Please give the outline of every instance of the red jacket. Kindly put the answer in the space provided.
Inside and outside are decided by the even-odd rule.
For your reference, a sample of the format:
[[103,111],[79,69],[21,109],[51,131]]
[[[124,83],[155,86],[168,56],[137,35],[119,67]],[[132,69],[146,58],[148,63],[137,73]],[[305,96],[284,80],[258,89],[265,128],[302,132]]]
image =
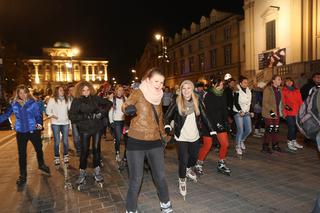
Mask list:
[[[282,101],[282,105],[283,113],[284,117],[289,116],[296,116],[298,113],[299,109],[303,102],[302,99],[299,89],[295,89],[292,91],[291,91],[285,86],[284,88],[283,86],[282,93],[283,98]],[[289,110],[285,108],[290,108],[293,110]],[[287,105],[288,107],[285,106]]]

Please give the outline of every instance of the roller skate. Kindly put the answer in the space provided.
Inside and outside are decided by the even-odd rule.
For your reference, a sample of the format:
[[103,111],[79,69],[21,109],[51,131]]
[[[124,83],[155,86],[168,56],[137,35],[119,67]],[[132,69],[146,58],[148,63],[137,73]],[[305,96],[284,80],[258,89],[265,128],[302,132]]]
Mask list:
[[244,141],[241,141],[240,145],[240,149],[241,147],[243,154],[246,150],[246,147]]
[[64,155],[63,159],[64,165],[65,166],[69,167],[69,155],[67,154],[68,155]]
[[184,202],[185,200],[185,199],[187,192],[186,183],[187,185],[186,180],[186,178],[179,178],[179,193],[183,196]]
[[218,163],[217,171],[220,173],[224,174],[225,175],[229,176],[231,175],[231,171],[226,165],[224,161],[225,160],[219,160]]
[[115,158],[116,162],[120,162],[121,161],[120,152],[118,151],[116,151],[116,157]]
[[243,153],[241,147],[237,145],[236,147],[236,151],[237,157],[241,160],[243,156]]
[[101,188],[103,188],[103,184],[104,180],[102,175],[101,174],[101,170],[99,166],[98,166],[94,168],[93,176],[97,185]]
[[27,179],[26,176],[22,175],[20,175],[16,182],[17,186],[22,186],[26,183]]
[[68,163],[64,163],[63,167],[64,173],[64,187],[66,190],[71,189],[72,189],[72,185],[70,179],[68,171],[68,167],[69,167]]
[[197,176],[193,170],[191,169],[193,168],[187,168],[186,171],[186,177],[192,181],[196,183],[197,183]]
[[261,152],[267,154],[272,154],[272,152],[269,146],[269,145],[264,143],[262,147],[262,148]]
[[121,173],[121,171],[125,170],[125,169],[127,166],[127,161],[124,157],[121,161],[121,163],[120,161],[118,165],[118,169]]
[[203,161],[197,160],[197,162],[195,166],[195,170],[196,174],[200,176],[204,174],[203,171]]
[[84,186],[86,183],[86,171],[82,169],[80,169],[80,173],[78,179],[76,181],[77,188],[80,192],[84,187]]
[[56,169],[58,170],[60,167],[60,157],[54,157],[54,164]]
[[173,211],[172,206],[170,201],[166,202],[168,203],[164,203],[160,202],[160,208],[162,213],[172,213]]

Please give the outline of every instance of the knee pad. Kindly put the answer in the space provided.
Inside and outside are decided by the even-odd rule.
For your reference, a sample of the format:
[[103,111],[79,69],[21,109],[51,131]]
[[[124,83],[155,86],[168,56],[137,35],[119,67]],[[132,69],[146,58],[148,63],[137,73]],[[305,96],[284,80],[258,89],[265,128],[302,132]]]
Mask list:
[[279,125],[275,125],[274,129],[274,133],[278,133],[279,131]]
[[272,133],[274,130],[274,126],[272,125],[268,126],[267,125],[266,131],[267,129],[267,133]]

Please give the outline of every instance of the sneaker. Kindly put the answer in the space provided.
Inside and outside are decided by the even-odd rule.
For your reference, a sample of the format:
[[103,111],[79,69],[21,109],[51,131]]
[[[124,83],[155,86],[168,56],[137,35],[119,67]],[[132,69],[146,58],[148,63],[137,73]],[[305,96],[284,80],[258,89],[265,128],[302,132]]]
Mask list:
[[243,154],[242,151],[241,147],[237,146],[236,149],[237,156],[238,155],[242,155]]
[[244,141],[241,141],[240,146],[242,150],[246,150],[246,147]]
[[263,136],[263,133],[261,133],[260,134],[259,129],[255,129],[254,134],[253,132],[253,137],[260,138]]
[[287,142],[288,146],[288,149],[295,151],[298,149],[294,146],[294,145],[293,141],[289,141]]
[[191,169],[193,168],[187,168],[186,171],[186,177],[195,182],[197,182],[197,176],[193,170]]
[[297,142],[296,140],[292,140],[294,147],[299,148],[297,149],[301,149],[304,147],[298,143]]

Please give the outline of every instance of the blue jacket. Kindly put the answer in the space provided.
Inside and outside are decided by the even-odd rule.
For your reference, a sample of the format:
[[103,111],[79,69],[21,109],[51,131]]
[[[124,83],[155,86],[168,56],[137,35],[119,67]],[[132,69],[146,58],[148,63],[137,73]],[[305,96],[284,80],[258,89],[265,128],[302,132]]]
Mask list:
[[42,126],[42,118],[40,110],[39,105],[35,100],[31,99],[30,99],[22,106],[17,102],[15,101],[12,103],[4,114],[0,115],[0,123],[4,121],[10,117],[13,112],[16,118],[15,127],[16,132],[24,133],[31,132],[36,130],[36,124],[41,124]]

